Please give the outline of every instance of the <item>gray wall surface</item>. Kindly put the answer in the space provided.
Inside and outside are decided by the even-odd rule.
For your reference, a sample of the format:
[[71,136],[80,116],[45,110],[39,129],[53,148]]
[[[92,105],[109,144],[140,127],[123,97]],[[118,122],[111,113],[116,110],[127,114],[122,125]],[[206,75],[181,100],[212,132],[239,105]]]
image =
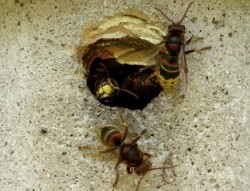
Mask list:
[[[78,145],[87,145],[103,149],[96,136],[97,128],[108,123],[119,125],[119,109],[106,107],[100,104],[89,91],[85,83],[78,80],[77,75],[78,64],[74,52],[67,51],[67,45],[75,45],[79,43],[79,33],[86,22],[90,20],[96,21],[105,16],[110,15],[125,7],[138,9],[148,13],[156,13],[154,7],[159,7],[170,17],[176,20],[182,16],[189,2],[166,0],[103,1],[71,0],[62,1],[46,0],[0,0],[0,83],[1,87],[0,98],[0,191],[20,190],[25,191],[42,190],[47,191],[68,190],[77,191],[134,190],[139,178],[136,174],[127,175],[125,165],[120,166],[120,179],[116,188],[112,187],[115,177],[114,167],[117,157],[115,153],[99,155],[79,150]],[[178,191],[250,191],[250,151],[249,146],[250,136],[249,132],[250,114],[250,56],[249,52],[250,36],[250,0],[196,0],[183,22],[187,30],[186,37],[196,36],[205,38],[202,42],[191,43],[190,48],[212,46],[212,50],[186,55],[189,72],[189,80],[187,93],[184,99],[172,98],[163,92],[157,97],[142,111],[125,110],[124,115],[129,127],[129,138],[146,128],[147,132],[139,141],[140,148],[154,155],[152,162],[154,166],[162,166],[166,157],[171,153],[176,175],[175,181],[169,184],[163,181],[160,170],[148,173],[140,186],[140,190]],[[169,23],[163,18],[161,22]]]

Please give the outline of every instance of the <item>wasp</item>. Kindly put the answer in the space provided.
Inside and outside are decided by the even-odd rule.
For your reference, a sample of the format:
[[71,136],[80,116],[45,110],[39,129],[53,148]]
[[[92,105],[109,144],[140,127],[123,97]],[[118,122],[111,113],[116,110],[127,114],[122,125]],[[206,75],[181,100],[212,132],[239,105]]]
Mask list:
[[[124,54],[117,58],[118,62],[123,62],[123,60],[137,60],[141,62],[146,62],[157,55],[162,57],[162,61],[160,64],[145,66],[146,69],[150,67],[155,68],[155,72],[152,77],[156,76],[159,84],[164,89],[178,89],[181,96],[184,97],[185,95],[187,84],[187,76],[188,70],[186,62],[185,55],[186,54],[196,51],[197,50],[191,50],[185,51],[185,45],[191,43],[192,37],[186,42],[185,37],[185,30],[186,32],[185,26],[181,24],[187,14],[189,9],[193,2],[191,2],[188,6],[185,12],[179,22],[175,22],[168,18],[160,9],[156,8],[164,17],[172,23],[168,28],[168,32],[161,42],[140,50],[132,51]],[[209,49],[212,47],[206,47],[199,50],[199,51]]]
[[180,95],[184,97],[185,96],[187,81],[187,74],[188,70],[185,57],[185,35],[184,37],[185,31],[185,26],[181,24],[185,17],[189,9],[193,2],[191,2],[188,6],[185,12],[180,21],[176,23],[167,17],[160,9],[156,8],[156,10],[161,11],[159,12],[173,24],[168,27],[168,34],[164,37],[164,41],[160,44],[159,43],[159,47],[164,46],[166,47],[168,54],[168,59],[166,56],[163,60],[162,64],[158,67],[157,71],[157,75],[158,81],[162,87],[167,89],[171,89],[178,86],[179,84],[179,89]]
[[[118,80],[121,77],[115,77],[117,78],[112,77],[112,78],[110,77],[109,72],[106,66],[101,62],[98,64],[104,68],[105,72],[105,74],[99,75],[97,75],[97,81],[96,79],[95,84],[94,91],[95,89],[95,94],[98,100],[103,103],[113,102],[120,94],[121,92],[122,91],[126,93],[131,95],[137,99],[139,99],[139,98],[136,94],[131,91],[120,87]],[[115,73],[119,73],[119,69],[118,71],[115,71]]]
[[[138,146],[137,142],[146,131],[145,129],[138,134],[133,140],[129,142],[125,142],[128,132],[128,127],[121,115],[121,127],[113,125],[106,125],[99,128],[98,133],[98,137],[102,144],[108,147],[106,150],[100,151],[102,153],[106,153],[111,152],[118,149],[119,153],[118,159],[114,168],[116,172],[116,178],[113,184],[113,188],[117,185],[119,178],[119,173],[118,169],[121,163],[123,163],[126,165],[127,173],[131,175],[134,171],[137,175],[141,176],[137,184],[135,191],[138,191],[142,180],[147,173],[154,170],[171,169],[175,168],[177,166],[173,166],[167,167],[168,166],[156,167],[152,167],[152,164],[149,159],[151,156],[151,154],[142,151]],[[81,150],[87,148],[83,146],[78,148]]]
[[86,73],[87,83],[90,88],[91,91],[101,103],[109,103],[114,101],[120,95],[121,91],[131,95],[137,99],[138,99],[138,96],[132,92],[128,90],[121,88],[119,84],[121,80],[120,75],[121,68],[122,66],[118,63],[117,63],[113,57],[112,53],[106,50],[98,50],[98,47],[95,51],[91,51],[87,57],[84,59],[86,59],[85,64],[86,62]]
[[[134,93],[139,97],[140,101],[135,100],[135,104],[139,105],[141,102],[144,103],[148,103],[162,91],[162,87],[158,84],[156,76],[152,77],[151,77],[154,72],[154,69],[152,68],[148,68],[148,69],[141,72],[140,73],[140,69],[137,70],[139,71],[131,74],[125,75],[123,76],[125,76],[122,82],[121,86],[126,89]],[[128,68],[124,67],[124,71],[127,71],[127,69]]]

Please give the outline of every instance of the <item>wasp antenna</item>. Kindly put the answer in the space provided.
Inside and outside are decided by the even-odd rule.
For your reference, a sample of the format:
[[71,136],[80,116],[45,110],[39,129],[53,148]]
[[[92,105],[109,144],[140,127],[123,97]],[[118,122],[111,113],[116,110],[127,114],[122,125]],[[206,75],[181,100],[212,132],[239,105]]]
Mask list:
[[128,90],[117,87],[114,87],[114,89],[120,89],[118,90],[123,91],[133,96],[137,99],[139,99],[139,97],[134,93]]
[[192,1],[188,6],[183,16],[179,22],[178,21],[178,25],[181,24],[185,17],[189,9],[193,3]]
[[106,66],[101,62],[100,63],[100,64],[104,69],[107,74],[108,78],[109,77],[109,73]]
[[156,7],[154,8],[159,11],[163,16],[173,24],[176,24],[172,21],[174,20],[172,20],[169,18],[168,18],[166,14],[161,11],[161,10]]
[[175,166],[171,166],[165,167],[167,166],[161,167],[157,167],[149,169],[149,171],[157,170],[164,169],[172,169],[178,166],[176,164]]

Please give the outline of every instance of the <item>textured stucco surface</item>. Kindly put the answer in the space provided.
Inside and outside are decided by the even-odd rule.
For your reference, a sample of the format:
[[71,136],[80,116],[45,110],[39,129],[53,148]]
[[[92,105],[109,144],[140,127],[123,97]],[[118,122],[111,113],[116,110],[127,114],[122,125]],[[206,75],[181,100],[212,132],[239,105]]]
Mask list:
[[[148,12],[154,12],[154,6],[159,7],[174,20],[182,16],[188,2],[160,0],[155,1],[145,0],[124,1],[104,0],[83,1],[77,0],[56,1],[50,0],[0,0],[0,130],[0,191],[19,190],[54,190],[83,190],[92,191],[113,190],[112,185],[115,178],[114,167],[116,160],[116,154],[92,155],[78,150],[78,145],[90,145],[103,148],[95,137],[98,127],[107,123],[119,124],[118,109],[103,106],[96,101],[85,86],[77,78],[77,63],[75,55],[66,50],[67,44],[78,44],[80,30],[87,20],[96,20],[102,16],[111,14],[123,7],[132,7]],[[206,1],[196,0],[183,23],[187,29],[187,37],[194,35],[206,38],[201,42],[193,43],[190,47],[212,46],[212,50],[188,55],[187,60],[189,68],[189,81],[187,95],[183,100],[170,98],[163,93],[152,101],[143,111],[124,111],[132,135],[146,128],[149,132],[138,142],[144,150],[156,156],[151,160],[156,167],[162,165],[165,157],[171,152],[173,161],[176,166],[176,180],[169,185],[162,181],[161,172],[153,172],[148,174],[142,183],[141,190],[218,191],[250,191],[250,150],[249,146],[250,140],[249,128],[250,118],[250,67],[249,63],[250,23],[250,0],[210,0]],[[136,175],[127,176],[125,166],[121,164],[121,178],[115,190],[133,190],[138,180]]]

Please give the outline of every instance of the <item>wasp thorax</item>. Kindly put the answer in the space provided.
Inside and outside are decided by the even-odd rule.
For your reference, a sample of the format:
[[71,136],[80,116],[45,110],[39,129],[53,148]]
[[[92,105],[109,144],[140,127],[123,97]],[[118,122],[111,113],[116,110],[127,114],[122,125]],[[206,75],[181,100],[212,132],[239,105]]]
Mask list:
[[171,34],[170,34],[166,37],[165,44],[167,48],[167,49],[169,52],[169,58],[171,61],[173,56],[178,58],[178,57],[180,50],[181,46],[183,43],[183,35],[181,33],[177,34],[173,33]]
[[135,167],[139,165],[143,160],[143,155],[142,151],[141,151],[138,149],[136,144],[126,144],[122,145],[120,152],[120,155],[124,157],[123,158],[126,164],[131,167]]
[[175,44],[179,46],[180,45],[181,45],[183,40],[181,36],[174,34],[170,35],[169,35],[166,41],[167,44]]
[[98,132],[98,136],[100,140],[104,145],[109,146],[120,146],[121,144],[122,137],[122,133],[118,130],[117,131],[117,127],[110,125],[106,125],[108,126],[101,127]]

